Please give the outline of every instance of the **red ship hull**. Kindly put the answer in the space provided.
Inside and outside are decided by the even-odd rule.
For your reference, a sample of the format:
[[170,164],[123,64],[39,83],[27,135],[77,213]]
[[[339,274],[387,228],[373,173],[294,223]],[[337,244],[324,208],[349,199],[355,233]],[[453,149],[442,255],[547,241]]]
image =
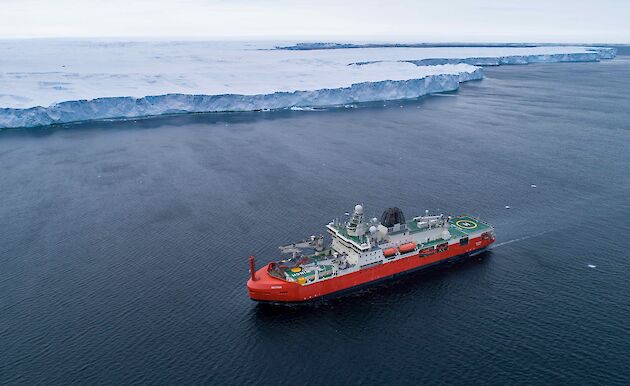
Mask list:
[[494,242],[494,238],[486,239],[479,237],[470,240],[467,245],[452,244],[446,251],[438,252],[428,256],[421,256],[419,250],[407,257],[394,261],[363,269],[359,271],[307,285],[301,285],[295,282],[290,282],[278,279],[268,274],[269,264],[255,272],[255,280],[249,279],[247,285],[250,299],[258,301],[286,303],[291,302],[303,302],[330,295],[374,282],[383,280],[404,272],[417,270],[438,264],[454,257],[466,254],[485,248]]

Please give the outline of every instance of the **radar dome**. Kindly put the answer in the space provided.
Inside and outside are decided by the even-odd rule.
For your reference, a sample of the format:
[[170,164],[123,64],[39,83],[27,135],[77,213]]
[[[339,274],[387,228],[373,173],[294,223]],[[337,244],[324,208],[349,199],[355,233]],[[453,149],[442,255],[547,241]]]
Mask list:
[[371,226],[369,229],[369,231],[371,234],[375,234],[377,232],[377,228],[375,226]]
[[363,207],[359,204],[355,206],[354,211],[358,214],[363,214]]

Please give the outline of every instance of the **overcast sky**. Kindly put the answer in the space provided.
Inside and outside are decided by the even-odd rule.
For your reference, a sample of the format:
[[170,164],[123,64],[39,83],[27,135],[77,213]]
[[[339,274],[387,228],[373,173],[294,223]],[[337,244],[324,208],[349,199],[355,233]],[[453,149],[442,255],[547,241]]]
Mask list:
[[18,0],[0,0],[0,38],[33,37],[127,37],[158,38],[245,39],[360,40],[387,40],[437,42],[453,41],[486,42],[526,41],[535,42],[601,42],[630,43],[630,1],[624,0],[573,1],[563,0],[532,0],[526,1],[502,0],[436,0],[432,1],[392,0],[388,1],[356,0],[291,1],[287,0]]

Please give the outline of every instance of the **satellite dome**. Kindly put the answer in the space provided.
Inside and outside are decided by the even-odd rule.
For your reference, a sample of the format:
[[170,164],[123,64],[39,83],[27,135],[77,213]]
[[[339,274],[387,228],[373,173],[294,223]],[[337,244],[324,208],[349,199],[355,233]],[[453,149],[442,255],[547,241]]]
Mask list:
[[375,226],[371,226],[369,229],[369,231],[371,234],[375,234],[377,232],[377,228]]
[[363,214],[363,207],[359,204],[357,204],[354,209],[354,211],[358,214]]

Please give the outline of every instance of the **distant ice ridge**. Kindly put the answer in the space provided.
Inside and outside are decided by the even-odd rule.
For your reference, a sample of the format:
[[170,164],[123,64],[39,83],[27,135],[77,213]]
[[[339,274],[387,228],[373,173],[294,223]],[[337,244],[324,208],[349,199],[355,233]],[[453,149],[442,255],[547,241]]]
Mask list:
[[[613,59],[616,55],[616,49],[612,48],[588,48],[590,52],[578,53],[548,54],[520,55],[516,55],[496,57],[481,57],[459,58],[430,58],[418,60],[403,60],[407,62],[420,66],[440,65],[451,64],[468,64],[478,66],[520,65],[534,63],[582,62],[596,62],[605,59]],[[351,64],[362,65],[377,63],[374,61],[367,61],[365,62],[357,62]]]
[[[324,42],[310,42],[274,47],[279,50],[301,51],[318,50],[346,49],[371,48],[523,48],[546,47],[562,47],[561,45],[547,43],[543,44],[529,43],[346,43]],[[617,49],[613,47],[585,47],[587,51],[591,51],[599,53],[599,59],[613,59],[616,55]],[[472,59],[481,59],[479,58],[469,58]],[[501,63],[504,64],[512,64],[510,63]]]
[[521,64],[537,62],[594,61],[615,57],[614,49],[581,47],[492,46],[488,47],[416,47],[400,46],[343,48],[316,50],[276,50],[274,46],[259,43],[66,41],[0,41],[0,106],[0,128],[28,127],[89,120],[134,118],[179,113],[270,110],[290,108],[306,110],[310,108],[351,105],[355,103],[415,98],[434,93],[457,90],[461,82],[483,78],[482,65]]
[[438,48],[453,47],[458,48],[481,47],[485,48],[490,47],[500,47],[498,48],[513,47],[519,48],[528,47],[537,47],[541,44],[519,43],[346,43],[324,42],[309,42],[307,43],[301,43],[285,46],[278,46],[274,49],[283,50],[301,51],[310,50],[341,49],[354,48]]

